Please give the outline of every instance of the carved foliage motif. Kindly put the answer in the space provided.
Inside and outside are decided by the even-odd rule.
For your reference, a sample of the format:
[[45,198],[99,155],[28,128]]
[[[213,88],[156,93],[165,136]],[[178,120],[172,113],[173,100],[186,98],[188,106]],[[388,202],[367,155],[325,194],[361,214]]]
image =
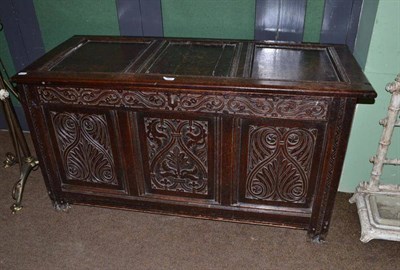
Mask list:
[[207,142],[208,136],[208,122],[196,120],[166,119],[154,118],[144,118],[147,145],[147,149],[149,154],[149,168],[151,185],[152,189],[208,195],[208,174],[207,170],[208,162],[207,158],[208,150],[208,146]]
[[250,115],[274,118],[297,119],[310,119],[326,120],[329,102],[329,99],[318,98],[318,99],[307,98],[297,99],[293,97],[279,96],[262,96],[264,97],[214,94],[202,94],[184,93],[176,94],[165,92],[148,92],[121,90],[78,88],[68,88],[40,87],[39,94],[42,102],[47,103],[81,104],[86,105],[139,108],[174,111],[219,113],[225,113],[237,115]]
[[316,129],[291,128],[283,127],[259,127],[251,125],[249,128],[249,142],[246,188],[246,192],[245,197],[249,199],[272,201],[281,201],[297,203],[305,203],[309,182],[310,172],[317,133]]
[[64,165],[67,180],[75,180],[93,183],[98,183],[112,185],[118,185],[111,148],[106,119],[104,115],[84,114],[61,112],[51,112],[51,116],[60,152]]

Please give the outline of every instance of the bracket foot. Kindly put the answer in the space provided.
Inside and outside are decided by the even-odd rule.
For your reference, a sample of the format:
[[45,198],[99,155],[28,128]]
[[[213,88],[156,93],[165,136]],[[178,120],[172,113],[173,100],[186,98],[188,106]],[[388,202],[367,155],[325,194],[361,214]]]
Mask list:
[[70,204],[65,202],[60,202],[54,201],[53,203],[53,207],[56,211],[63,212],[68,212],[71,208]]

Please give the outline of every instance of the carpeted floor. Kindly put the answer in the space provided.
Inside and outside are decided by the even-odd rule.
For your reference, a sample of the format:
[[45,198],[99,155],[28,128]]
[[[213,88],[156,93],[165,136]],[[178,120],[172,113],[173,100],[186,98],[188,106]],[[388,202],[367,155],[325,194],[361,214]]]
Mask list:
[[[326,244],[314,244],[307,240],[305,231],[184,218],[80,206],[75,206],[67,213],[55,212],[46,193],[39,169],[31,174],[24,193],[23,210],[15,215],[11,214],[9,207],[13,202],[11,198],[11,189],[18,176],[18,166],[7,169],[0,168],[0,269],[8,270],[15,269],[165,269],[349,269],[400,269],[400,243],[378,240],[373,240],[367,244],[359,242],[360,230],[356,206],[348,203],[350,194],[338,193],[331,227]],[[7,133],[0,131],[0,158],[8,151],[12,151],[12,146]]]

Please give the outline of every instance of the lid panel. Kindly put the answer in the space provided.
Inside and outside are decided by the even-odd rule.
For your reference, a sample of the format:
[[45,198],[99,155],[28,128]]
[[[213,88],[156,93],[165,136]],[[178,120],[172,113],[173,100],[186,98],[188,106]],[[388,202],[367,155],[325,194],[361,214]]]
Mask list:
[[251,77],[255,79],[283,80],[298,81],[341,81],[338,76],[328,50],[325,48],[303,48],[303,49],[279,47],[257,46],[256,45]]
[[376,94],[351,53],[344,45],[305,44],[261,41],[198,39],[143,38],[103,36],[75,36],[58,46],[12,77],[12,81],[19,84],[63,84],[67,83],[80,84],[87,86],[104,87],[118,86],[133,89],[140,87],[175,89],[190,89],[194,91],[210,90],[215,91],[236,91],[253,93],[300,94],[309,94],[321,96],[341,96],[354,97],[361,102],[374,100]]
[[48,70],[62,72],[123,72],[129,65],[135,61],[148,46],[149,42],[137,42],[133,43],[121,42],[100,42],[88,41],[65,56],[62,60]]
[[232,70],[235,56],[236,44],[226,44],[194,43],[190,42],[184,43],[174,43],[170,42],[166,47],[144,72],[148,74],[184,75],[195,76],[211,76],[230,77],[232,73],[233,69]]

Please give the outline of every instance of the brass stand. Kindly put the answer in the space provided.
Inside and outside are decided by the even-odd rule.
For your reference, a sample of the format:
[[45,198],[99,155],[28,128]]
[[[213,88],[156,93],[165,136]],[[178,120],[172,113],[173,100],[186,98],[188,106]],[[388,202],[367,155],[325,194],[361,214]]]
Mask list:
[[[15,201],[15,203],[10,207],[13,214],[22,209],[21,201],[26,181],[31,171],[39,166],[36,158],[32,156],[29,149],[13,106],[10,100],[10,91],[18,98],[18,94],[14,90],[12,86],[4,79],[2,72],[0,72],[0,98],[6,120],[8,124],[10,134],[15,152],[15,155],[11,153],[7,153],[4,163],[5,168],[12,166],[18,163],[20,167],[20,175],[19,179],[15,184],[12,190],[12,196]],[[4,73],[5,71],[2,61],[1,63]]]

